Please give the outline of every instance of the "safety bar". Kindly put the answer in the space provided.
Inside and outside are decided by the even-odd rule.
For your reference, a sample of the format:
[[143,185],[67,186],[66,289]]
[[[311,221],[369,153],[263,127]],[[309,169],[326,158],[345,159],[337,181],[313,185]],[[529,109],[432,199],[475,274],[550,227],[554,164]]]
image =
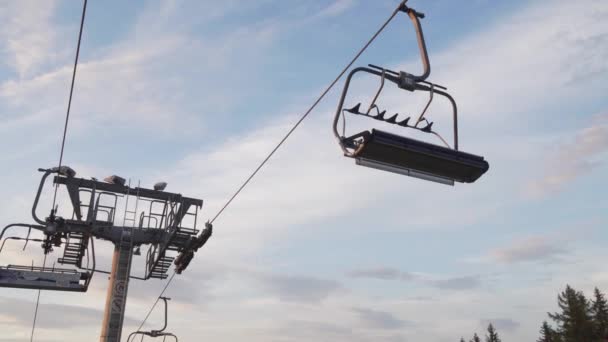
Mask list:
[[47,273],[53,273],[68,274],[79,275],[77,274],[83,275],[75,269],[70,269],[50,267],[29,266],[15,265],[7,265],[6,267],[2,267],[3,269],[12,270],[29,271],[33,271]]
[[15,224],[10,224],[4,227],[2,231],[0,233],[0,240],[2,240],[6,231],[11,228],[18,227],[26,228],[31,229],[36,229],[42,231],[44,231],[44,226],[37,225],[31,224],[17,223],[13,223]]
[[377,70],[378,68],[359,67],[352,70],[349,74],[345,82],[344,88],[337,108],[333,123],[333,129],[334,135],[337,139],[345,155],[351,157],[356,156],[357,150],[350,152],[344,144],[344,138],[338,133],[338,127],[340,116],[343,110],[344,103],[350,86],[351,81],[354,75],[359,72],[364,72],[378,76],[397,84],[400,88],[411,91],[419,90],[441,95],[447,98],[450,102],[452,107],[453,113],[454,150],[458,150],[458,131],[457,106],[452,96],[446,92],[442,90],[443,87],[433,85],[425,81],[416,82],[412,84],[409,83],[407,74],[403,72],[399,73],[388,70]]
[[[0,246],[0,254],[2,251],[7,241],[11,240],[14,241],[26,241],[26,245],[28,241],[40,242],[44,242],[44,240],[43,239],[31,238],[24,238],[15,236],[11,236],[9,237],[5,237]],[[25,250],[25,245],[24,248]]]

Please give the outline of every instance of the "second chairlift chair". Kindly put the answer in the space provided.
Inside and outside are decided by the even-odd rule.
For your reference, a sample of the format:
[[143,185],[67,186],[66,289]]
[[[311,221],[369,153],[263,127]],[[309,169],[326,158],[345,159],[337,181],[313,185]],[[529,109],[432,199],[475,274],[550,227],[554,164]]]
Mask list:
[[[163,328],[159,330],[143,331],[138,330],[130,334],[127,339],[127,342],[138,342],[144,341],[144,337],[158,338],[162,337],[162,341],[166,342],[168,336],[170,339],[170,341],[178,342],[177,336],[172,333],[164,332],[167,327],[168,309],[168,301],[171,298],[163,297],[159,297],[164,303],[165,315],[164,324]],[[138,341],[136,339],[137,336],[141,336],[141,339]]]
[[[483,157],[459,151],[458,141],[457,107],[453,98],[446,92],[444,87],[426,81],[431,71],[425,41],[419,19],[425,16],[406,6],[404,2],[399,10],[408,15],[414,25],[424,70],[422,75],[413,75],[402,71],[398,73],[375,65],[356,68],[348,75],[338,106],[333,123],[333,131],[345,156],[355,158],[356,164],[450,185],[456,182],[473,183],[489,169],[489,165]],[[399,113],[389,117],[385,116],[386,111],[380,111],[376,102],[385,85],[386,80],[409,92],[424,91],[429,93],[429,100],[419,117],[413,120],[409,117],[398,121]],[[438,136],[447,147],[440,146],[375,129],[345,136],[345,122],[343,120],[342,135],[338,131],[338,126],[341,115],[345,121],[345,112],[370,118],[405,128],[413,129]],[[453,113],[453,132],[454,138],[452,149],[439,134],[432,130],[432,122],[428,122],[424,116],[432,101],[435,94],[445,97],[449,100]],[[359,72],[371,74],[380,78],[380,86],[368,108],[363,111],[360,103],[349,109],[343,108],[352,77]]]

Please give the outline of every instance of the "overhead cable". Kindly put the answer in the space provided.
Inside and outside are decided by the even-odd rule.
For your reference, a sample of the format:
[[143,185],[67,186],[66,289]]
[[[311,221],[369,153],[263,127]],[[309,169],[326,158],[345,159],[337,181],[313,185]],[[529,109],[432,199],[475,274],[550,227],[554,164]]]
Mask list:
[[[66,114],[59,159],[58,170],[60,169],[62,165],[65,145],[69,120],[74,87],[76,74],[83,31],[87,5],[87,0],[84,0],[78,38],[74,64],[73,69],[70,89]],[[30,342],[33,342],[36,325],[41,292],[40,288],[38,291],[32,327],[30,339]],[[58,184],[56,184],[53,197],[52,214],[54,216],[58,188]],[[43,265],[43,271],[45,266],[47,254],[45,253]]]
[[[389,17],[355,55],[349,62],[340,72],[337,76],[327,87],[286,134],[245,181],[240,186],[234,194],[229,199],[218,212],[209,222],[212,224],[225,210],[256,175],[260,170],[270,159],[274,154],[300,125],[325,97],[329,92],[373,42],[388,25],[393,19],[405,6],[407,0],[403,0],[399,5],[392,13]],[[173,280],[176,273],[174,272],[148,312],[138,329],[139,331],[143,327],[153,310]]]
[[325,89],[320,95],[287,133],[271,151],[267,156],[229,199],[214,217],[210,221],[211,224],[217,219],[256,175],[260,170],[270,159],[274,154],[308,116],[325,97],[335,85],[380,34],[404,6],[407,0],[403,0],[400,4],[393,12],[390,16],[378,30],[374,34],[341,71],[337,76]]

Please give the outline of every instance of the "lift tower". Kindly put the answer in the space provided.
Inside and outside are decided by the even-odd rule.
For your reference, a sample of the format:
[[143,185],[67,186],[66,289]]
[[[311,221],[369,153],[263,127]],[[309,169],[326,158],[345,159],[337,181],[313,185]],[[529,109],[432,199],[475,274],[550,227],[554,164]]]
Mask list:
[[[9,228],[28,228],[28,235],[32,229],[42,231],[45,236],[43,247],[45,254],[65,244],[63,256],[57,261],[64,265],[74,265],[77,269],[60,269],[53,267],[6,266],[0,268],[0,287],[6,287],[85,292],[95,271],[94,238],[109,241],[115,244],[100,342],[120,342],[133,255],[138,254],[141,246],[148,246],[145,270],[143,279],[166,279],[168,271],[177,255],[188,251],[194,246],[202,246],[212,233],[210,224],[197,236],[199,232],[196,228],[198,213],[204,201],[164,191],[166,183],[158,183],[151,189],[128,186],[123,178],[112,176],[102,181],[74,177],[76,173],[68,167],[59,168],[39,169],[43,174],[32,209],[32,215],[37,224],[15,224],[7,226],[0,234],[1,240]],[[53,174],[53,184],[66,189],[71,204],[70,217],[61,217],[54,208],[48,217],[41,219],[36,212],[45,181]],[[116,222],[117,211],[122,208],[122,222]],[[93,267],[82,263],[93,258]]]

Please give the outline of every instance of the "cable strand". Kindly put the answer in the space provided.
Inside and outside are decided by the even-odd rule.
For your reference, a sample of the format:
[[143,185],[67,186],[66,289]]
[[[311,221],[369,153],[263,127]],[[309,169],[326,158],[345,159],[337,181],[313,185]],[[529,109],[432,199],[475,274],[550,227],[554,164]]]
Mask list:
[[137,330],[139,332],[146,322],[156,306],[170,285],[174,278],[176,274],[175,270],[165,285],[159,296],[158,296],[156,300],[149,310],[144,319],[139,326]]
[[[62,166],[65,144],[69,120],[74,87],[77,68],[84,25],[87,4],[87,0],[84,0],[80,24],[78,39],[73,70],[69,95],[65,121],[61,145],[58,167],[58,171]],[[33,342],[34,338],[39,306],[41,293],[40,288],[38,291],[34,315],[30,339],[30,342]],[[51,214],[54,215],[58,189],[59,184],[56,183],[53,196],[53,203],[51,209]],[[44,271],[46,264],[47,255],[45,251],[42,269]]]
[[[31,331],[30,342],[33,342],[34,338],[34,336],[37,320],[39,306],[41,291],[39,288],[38,291],[35,309],[32,327]],[[42,270],[43,268],[43,272],[46,264],[47,254],[44,255]]]
[[335,85],[358,59],[367,49],[393,19],[402,7],[405,2],[404,0],[399,6],[377,31],[357,53],[338,75],[325,89],[321,94],[280,141],[260,164],[229,199],[214,217],[210,221],[211,224],[217,219],[257,174],[260,170],[291,135],[308,116],[325,97]]
[[[260,164],[229,199],[213,218],[208,222],[212,224],[225,210],[249,183],[274,154],[308,116],[325,97],[335,85],[381,33],[388,25],[407,1],[403,0],[399,6],[355,55],[345,67],[341,71],[338,75],[325,89],[315,101],[280,141]],[[140,325],[138,331],[143,327],[147,320],[174,278],[176,272],[174,271],[172,275]]]
[[[61,145],[58,167],[59,170],[62,165],[69,120],[70,116],[71,106],[72,101],[76,75],[79,58],[80,49],[85,19],[86,13],[87,4],[87,0],[84,0],[79,32],[76,51],[73,70],[70,89],[67,108],[65,121]],[[56,202],[58,187],[56,183],[53,198],[52,210],[54,211]]]

